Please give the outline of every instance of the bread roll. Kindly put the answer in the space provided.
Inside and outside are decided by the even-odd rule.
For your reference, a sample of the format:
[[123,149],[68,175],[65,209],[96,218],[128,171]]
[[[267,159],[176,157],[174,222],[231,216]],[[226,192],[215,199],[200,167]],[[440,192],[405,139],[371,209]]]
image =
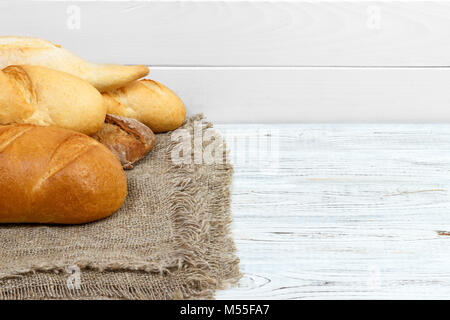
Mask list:
[[121,207],[126,196],[126,178],[120,163],[110,151],[104,146],[88,136],[68,130],[52,127],[42,127],[30,125],[13,125],[0,127],[0,223],[44,223],[75,224],[84,223],[104,218],[110,215]]
[[108,64],[96,64],[87,62],[58,45],[53,44],[49,41],[41,39],[29,37],[0,37],[0,70],[10,65],[37,65],[46,67],[69,73],[87,81],[102,92],[112,90],[121,87],[134,80],[138,79],[147,75],[149,71],[148,67],[142,65],[132,66],[128,66]]
[[106,108],[101,94],[89,83],[67,73],[39,66],[10,66],[0,71],[0,124],[24,123],[45,126],[53,125],[87,134],[95,133],[103,124],[106,114]]
[[160,83],[147,79],[135,81],[122,88],[103,94],[104,100],[108,113],[136,119],[149,127],[153,132],[157,133],[170,131],[176,129],[184,122],[186,115],[186,109],[182,100],[172,91]]

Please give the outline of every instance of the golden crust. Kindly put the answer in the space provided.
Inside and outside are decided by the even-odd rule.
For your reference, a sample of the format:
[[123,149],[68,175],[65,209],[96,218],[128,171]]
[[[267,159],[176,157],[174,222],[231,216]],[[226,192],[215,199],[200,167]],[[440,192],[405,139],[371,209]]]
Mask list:
[[59,223],[64,224],[85,223],[106,217],[118,210],[122,205],[126,196],[126,178],[120,163],[108,149],[90,137],[68,130],[52,127],[41,127],[29,125],[0,126],[0,223]]
[[186,109],[182,100],[170,89],[158,82],[147,79],[135,81],[124,87],[114,91],[103,94],[104,99],[108,114],[109,113],[127,117],[134,118],[150,127],[151,130],[156,133],[171,131],[179,127],[184,122],[186,115]]
[[143,65],[128,66],[109,64],[98,64],[90,63],[82,59],[61,47],[47,40],[29,37],[0,37],[0,70],[10,65],[37,65],[46,67],[69,73],[87,81],[102,92],[116,89],[145,76],[149,73],[148,67]]
[[0,90],[0,124],[25,123],[46,126],[52,125],[88,134],[96,132],[102,125],[105,119],[106,111],[101,94],[87,82],[67,73],[39,66],[10,66],[0,71],[0,86],[6,90]]

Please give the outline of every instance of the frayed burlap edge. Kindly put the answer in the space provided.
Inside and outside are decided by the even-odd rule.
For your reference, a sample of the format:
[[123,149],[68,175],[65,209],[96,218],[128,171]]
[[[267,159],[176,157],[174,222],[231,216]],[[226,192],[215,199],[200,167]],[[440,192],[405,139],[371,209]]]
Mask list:
[[[213,210],[206,210],[210,214],[198,219],[189,214],[195,212],[195,208],[187,201],[174,212],[174,216],[179,222],[179,243],[184,249],[184,258],[185,266],[190,270],[188,278],[192,285],[201,290],[195,290],[195,295],[199,298],[213,298],[216,289],[224,289],[238,282],[242,275],[239,270],[239,259],[235,255],[236,248],[231,237],[231,228],[232,219],[230,210],[231,204],[231,187],[233,168],[228,162],[226,145],[222,137],[221,145],[224,151],[223,159],[224,163],[220,169],[216,168],[216,176],[221,177],[214,180],[214,184],[209,186],[212,193],[217,196],[209,203]],[[193,180],[181,178],[189,175],[189,169],[183,166],[176,166],[173,168],[180,177],[173,188],[178,191],[179,199],[192,197],[195,191]],[[202,252],[202,245],[212,229],[215,236],[214,246],[221,248],[216,251],[216,256],[211,256]],[[225,267],[219,268],[228,271],[228,276],[225,278],[209,275],[210,263],[221,261]],[[203,114],[199,114],[187,120],[187,124],[203,120]],[[203,133],[212,127],[211,123],[203,121]],[[183,295],[179,292],[173,297],[179,299],[188,298],[192,294]],[[180,190],[188,190],[188,194]],[[212,220],[211,213],[215,214]],[[192,186],[187,187],[188,183]]]
[[[213,299],[216,289],[225,289],[236,284],[242,276],[239,270],[239,259],[235,254],[236,249],[231,236],[230,228],[232,220],[230,211],[231,197],[231,185],[233,169],[231,165],[226,163],[216,168],[215,176],[219,177],[210,187],[211,193],[219,195],[212,199],[210,206],[217,209],[213,212],[207,210],[201,218],[195,216],[195,204],[189,201],[196,192],[195,182],[189,174],[195,169],[195,165],[177,165],[172,163],[169,170],[176,178],[172,183],[174,201],[171,206],[172,216],[176,224],[177,235],[176,240],[178,251],[182,258],[170,263],[178,265],[164,265],[152,262],[143,262],[139,263],[129,262],[114,262],[100,265],[92,261],[77,261],[70,263],[76,265],[81,269],[102,272],[128,272],[132,278],[133,273],[146,272],[163,274],[170,277],[173,272],[182,272],[185,282],[185,286],[176,290],[168,296],[172,299]],[[54,299],[90,299],[94,298],[131,299],[152,299],[152,289],[145,286],[130,286],[126,284],[91,286],[89,284],[81,286],[80,290],[74,291],[68,288],[65,279],[59,283],[33,289],[39,292],[39,297]],[[0,279],[17,278],[38,273],[57,274],[64,270],[69,264],[62,262],[50,262],[44,265],[36,265],[25,269],[19,270],[13,275],[3,275]],[[17,288],[12,292],[6,292],[0,289],[0,299],[19,299],[26,298],[37,299],[35,295],[29,295],[26,288]],[[211,229],[215,231],[214,241],[215,252],[205,252],[204,240],[209,238]],[[183,128],[195,122],[203,120],[203,115],[199,114],[186,120]],[[170,156],[172,150],[178,142],[170,140],[166,154]],[[212,124],[208,122],[203,122],[203,131],[212,128]],[[210,267],[213,263],[220,264],[220,269]],[[223,140],[223,150],[227,149]]]
[[[232,218],[230,210],[231,206],[231,187],[233,168],[228,162],[226,145],[223,138],[221,142],[224,153],[224,164],[216,168],[215,175],[220,178],[214,180],[214,184],[209,186],[211,193],[217,195],[209,205],[214,208],[214,212],[206,210],[206,215],[200,219],[192,215],[196,210],[195,205],[189,201],[197,191],[195,185],[189,174],[193,168],[189,166],[175,165],[171,168],[177,178],[174,182],[173,188],[176,190],[173,215],[178,227],[177,240],[184,259],[180,267],[186,272],[187,280],[190,285],[186,293],[176,292],[172,298],[177,299],[186,299],[194,297],[201,299],[212,299],[217,289],[225,289],[237,283],[242,276],[239,270],[239,259],[235,254],[236,248],[231,236],[231,229]],[[203,244],[213,228],[215,239],[214,246],[218,249],[213,256],[205,254]],[[227,277],[223,278],[210,274],[210,263],[218,261],[224,266],[220,269],[227,269]],[[203,114],[199,114],[186,120],[184,125],[193,123],[197,121],[203,121],[202,133],[212,128],[212,124],[203,120]],[[169,151],[165,154],[170,155],[172,148],[178,143],[172,142],[169,146]],[[211,214],[215,214],[212,220]]]

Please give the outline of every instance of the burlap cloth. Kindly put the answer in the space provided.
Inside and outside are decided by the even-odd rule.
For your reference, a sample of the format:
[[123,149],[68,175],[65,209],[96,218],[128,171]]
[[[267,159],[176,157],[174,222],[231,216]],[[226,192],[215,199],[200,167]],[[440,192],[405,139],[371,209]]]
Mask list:
[[[127,173],[128,183],[128,196],[121,210],[104,220],[76,226],[26,225],[0,225],[0,299],[192,299],[213,298],[216,290],[236,283],[240,276],[234,244],[229,229],[231,221],[230,206],[230,187],[233,167],[225,162],[211,165],[204,164],[173,164],[171,153],[178,141],[172,141],[169,133],[157,135],[157,144],[148,156]],[[182,128],[193,134],[194,120],[200,121],[201,115],[187,120]],[[203,122],[203,131],[212,125]]]

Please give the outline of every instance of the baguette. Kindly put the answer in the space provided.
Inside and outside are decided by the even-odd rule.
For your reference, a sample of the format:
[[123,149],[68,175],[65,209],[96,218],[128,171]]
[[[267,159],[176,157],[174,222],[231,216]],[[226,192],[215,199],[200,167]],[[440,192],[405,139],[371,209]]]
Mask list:
[[87,134],[94,134],[102,125],[106,115],[106,110],[101,94],[87,82],[67,73],[39,66],[10,66],[0,71],[0,124],[24,123],[45,126],[53,125]]
[[103,94],[105,105],[108,113],[135,119],[145,124],[155,133],[167,132],[176,129],[184,122],[186,115],[186,109],[182,100],[172,91],[160,83],[149,79],[143,79],[145,80],[135,81],[122,88],[109,92]]
[[126,178],[120,163],[110,151],[104,146],[88,136],[68,130],[52,127],[42,127],[30,125],[11,125],[0,127],[0,223],[43,223],[76,224],[89,222],[109,216],[121,207],[126,196]]
[[10,65],[37,65],[46,67],[69,73],[87,81],[102,92],[113,90],[123,86],[132,81],[145,76],[149,73],[148,67],[143,65],[132,66],[128,66],[109,64],[96,64],[88,62],[71,53],[60,46],[46,40],[29,37],[0,37],[0,70]]

